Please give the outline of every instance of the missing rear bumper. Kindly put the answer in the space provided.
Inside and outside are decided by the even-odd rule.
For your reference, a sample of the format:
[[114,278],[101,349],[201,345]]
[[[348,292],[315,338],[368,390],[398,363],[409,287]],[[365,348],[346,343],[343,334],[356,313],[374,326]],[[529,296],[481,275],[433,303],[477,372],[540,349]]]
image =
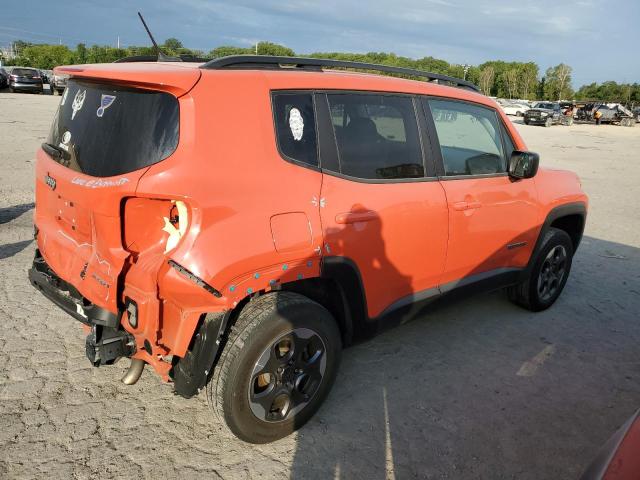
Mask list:
[[111,328],[117,328],[120,322],[117,315],[103,308],[93,304],[81,295],[75,287],[62,279],[50,268],[37,249],[32,267],[28,273],[30,283],[46,297],[75,319],[87,325],[98,325]]
[[29,279],[33,286],[42,292],[44,296],[74,318],[86,325],[91,326],[91,333],[87,336],[85,344],[87,358],[95,366],[112,364],[119,358],[132,356],[136,350],[133,336],[120,328],[119,316],[105,309],[93,304],[81,295],[75,287],[62,279],[50,268],[37,249],[32,268],[28,271]]

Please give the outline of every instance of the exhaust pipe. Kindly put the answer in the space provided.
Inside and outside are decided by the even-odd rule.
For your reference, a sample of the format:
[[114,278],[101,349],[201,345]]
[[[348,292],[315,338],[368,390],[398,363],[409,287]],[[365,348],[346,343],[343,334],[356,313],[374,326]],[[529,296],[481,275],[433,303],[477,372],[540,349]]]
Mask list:
[[139,379],[143,371],[145,364],[144,360],[138,359],[132,359],[129,369],[126,373],[122,378],[122,382],[127,385],[132,385],[136,383]]

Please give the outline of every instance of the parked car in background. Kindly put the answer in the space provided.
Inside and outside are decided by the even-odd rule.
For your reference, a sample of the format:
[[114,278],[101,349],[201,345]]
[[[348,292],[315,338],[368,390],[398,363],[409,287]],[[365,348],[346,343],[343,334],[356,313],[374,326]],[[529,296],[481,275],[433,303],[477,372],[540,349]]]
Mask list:
[[48,74],[46,70],[38,70],[44,84],[49,84],[50,82]]
[[9,87],[11,92],[21,92],[19,91],[42,93],[43,91],[43,79],[38,69],[21,67],[14,67],[11,71],[9,77]]
[[502,110],[508,115],[514,115],[520,117],[524,115],[530,108],[522,104],[513,102],[511,103],[507,103],[501,104]]
[[637,107],[633,109],[633,113],[635,117],[637,122],[640,122],[640,107]]
[[53,82],[51,85],[54,94],[61,95],[66,88],[68,75],[57,73],[54,72],[53,77]]
[[606,442],[592,463],[579,479],[581,480],[640,480],[640,409]]
[[524,114],[524,124],[543,125],[549,127],[554,124],[559,124],[563,122],[564,116],[561,110],[560,104],[556,102],[538,102]]
[[4,68],[0,67],[0,89],[4,89],[4,88],[8,87],[9,81],[9,74]]
[[613,103],[611,104],[604,104],[594,107],[594,111],[600,112],[601,116],[600,119],[600,123],[610,123],[608,124],[618,123],[623,126],[632,126],[635,124],[636,116],[629,110],[622,105]]

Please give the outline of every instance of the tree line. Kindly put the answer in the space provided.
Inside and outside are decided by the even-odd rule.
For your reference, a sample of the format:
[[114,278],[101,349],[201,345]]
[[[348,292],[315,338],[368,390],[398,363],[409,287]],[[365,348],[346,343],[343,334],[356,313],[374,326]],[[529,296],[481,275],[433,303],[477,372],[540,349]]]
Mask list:
[[[416,59],[383,52],[371,52],[362,54],[335,52],[316,52],[307,56],[388,65],[422,70],[466,79],[478,85],[486,95],[503,98],[559,100],[564,99],[618,101],[629,103],[640,103],[640,84],[619,84],[613,81],[584,85],[574,92],[571,86],[572,67],[563,63],[549,68],[541,75],[538,65],[533,62],[517,62],[489,61],[476,66],[454,64],[430,56]],[[12,59],[0,59],[4,65],[18,65],[46,69],[65,64],[108,63],[128,56],[156,54],[153,47],[137,46],[118,48],[107,46],[78,44],[75,49],[62,45],[35,44],[17,40],[13,46],[18,55]],[[170,37],[160,47],[167,55],[191,55],[199,58],[210,59],[231,55],[246,54],[294,56],[295,52],[288,47],[270,42],[262,42],[250,47],[220,46],[207,52],[185,48],[180,40]]]

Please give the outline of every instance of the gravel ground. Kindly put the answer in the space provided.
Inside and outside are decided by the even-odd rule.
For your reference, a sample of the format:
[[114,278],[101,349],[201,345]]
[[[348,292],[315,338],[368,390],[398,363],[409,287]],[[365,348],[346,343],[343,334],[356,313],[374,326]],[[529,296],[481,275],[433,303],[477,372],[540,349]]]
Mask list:
[[213,421],[203,395],[187,401],[177,396],[148,369],[138,384],[128,387],[119,382],[127,362],[94,370],[84,356],[84,338],[80,325],[32,289],[25,276],[33,255],[32,226],[34,152],[46,134],[59,97],[0,93],[0,446],[0,478],[344,478],[484,478],[553,479],[576,478],[609,436],[640,406],[640,216],[634,206],[640,195],[638,164],[640,127],[590,126],[518,127],[531,149],[542,154],[542,165],[577,170],[592,201],[585,237],[564,293],[552,309],[536,315],[514,307],[498,292],[439,307],[419,319],[346,351],[334,391],[318,414],[302,431],[271,445],[253,446],[238,441]]

